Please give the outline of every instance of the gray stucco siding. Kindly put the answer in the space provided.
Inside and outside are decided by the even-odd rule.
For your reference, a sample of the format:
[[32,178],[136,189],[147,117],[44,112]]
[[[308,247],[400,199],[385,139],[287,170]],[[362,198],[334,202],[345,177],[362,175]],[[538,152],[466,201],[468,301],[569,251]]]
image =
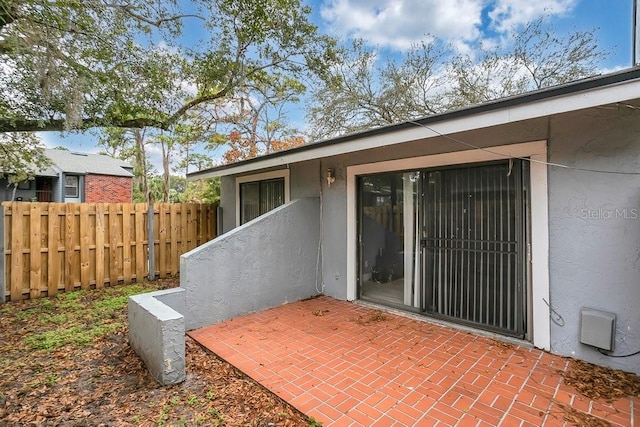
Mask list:
[[[638,356],[618,359],[604,356],[594,348],[580,343],[580,310],[584,307],[615,313],[617,317],[616,354],[625,354],[640,350],[640,189],[640,176],[605,174],[551,166],[547,168],[548,180],[549,262],[549,304],[562,319],[551,313],[550,339],[552,352],[639,373]],[[347,170],[349,166],[444,153],[471,150],[470,146],[487,147],[546,140],[549,162],[587,169],[640,172],[640,111],[629,108],[595,108],[456,134],[451,136],[469,145],[442,137],[379,148],[290,165],[291,199],[299,195],[321,195],[322,261],[322,279],[324,294],[341,299],[347,299]],[[336,180],[329,188],[325,178],[328,167],[335,170]],[[235,213],[235,196],[229,209]]]
[[181,287],[185,289],[186,325],[188,330],[215,323],[241,315],[265,309],[317,295],[316,287],[319,232],[319,202],[316,197],[296,200],[279,207],[181,256]]
[[169,385],[184,381],[186,374],[185,341],[185,320],[183,315],[168,305],[163,301],[180,301],[182,290],[176,289],[170,289],[137,295],[129,297],[128,308],[129,342],[131,346],[144,362],[152,377],[162,385]]
[[[640,374],[639,356],[618,359],[604,356],[594,348],[580,343],[580,311],[584,306],[616,314],[615,354],[624,355],[640,350],[640,176],[608,174],[549,167],[550,303],[562,319],[551,324],[551,348],[554,353],[581,358],[596,363],[634,371]],[[552,119],[548,161],[586,169],[640,172],[640,114],[634,110],[617,110],[599,109]]]
[[220,203],[219,205],[222,209],[222,232],[225,233],[230,231],[236,227],[236,200],[235,177],[231,176],[223,176],[221,179],[221,186]]
[[[336,182],[330,187],[333,193],[342,191],[346,199],[346,167],[348,166],[451,152],[468,150],[470,148],[442,137],[427,139],[422,140],[337,156],[289,164],[290,176],[290,200],[307,197],[319,197],[321,189],[327,195],[326,171],[329,167],[335,170]],[[514,123],[498,127],[465,132],[453,136],[476,146],[485,147],[546,139],[548,126],[546,119],[536,119],[521,123]],[[227,232],[236,227],[236,178],[248,175],[275,170],[272,168],[253,171],[249,173],[221,177],[221,196],[220,203],[223,213],[223,231]],[[344,207],[344,229],[346,233],[346,201]]]

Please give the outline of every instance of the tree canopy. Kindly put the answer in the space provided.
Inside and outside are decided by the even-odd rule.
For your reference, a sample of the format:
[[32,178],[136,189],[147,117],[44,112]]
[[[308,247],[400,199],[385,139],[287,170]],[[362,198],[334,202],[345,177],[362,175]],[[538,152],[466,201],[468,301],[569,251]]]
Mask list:
[[[0,142],[5,150],[10,149],[8,132],[82,130],[93,127],[148,128],[171,130],[191,113],[221,105],[239,89],[281,85],[290,79],[301,85],[311,76],[324,73],[326,65],[334,60],[334,40],[320,34],[308,18],[310,9],[297,0],[199,0],[195,2],[181,2],[174,0],[128,0],[117,2],[102,0],[75,0],[61,1],[39,0],[6,0],[0,4],[0,84],[9,90],[0,91]],[[31,140],[23,140],[36,150],[39,146]]]
[[381,60],[378,50],[366,46],[362,40],[356,40],[343,54],[344,60],[330,69],[330,75],[315,88],[309,104],[308,115],[314,139],[322,139],[431,115],[533,90],[548,87],[596,74],[600,62],[607,54],[598,47],[595,30],[576,31],[561,37],[555,28],[540,19],[529,24],[523,29],[511,33],[505,40],[490,47],[481,45],[467,54],[458,53],[434,38],[415,45],[399,57],[390,55]]
[[[274,73],[301,78],[313,72],[324,73],[324,65],[333,58],[332,40],[319,34],[307,18],[310,11],[297,0],[203,0],[191,5],[192,11],[182,11],[176,1],[131,0],[116,3],[94,0],[55,2],[44,0],[19,1],[8,0],[0,13],[0,53],[3,57],[2,80],[9,89],[0,96],[0,132],[78,129],[109,126],[124,127],[149,126],[168,129],[193,108],[228,96],[249,82],[268,83]],[[201,30],[202,37],[187,41],[182,33],[183,24]]]

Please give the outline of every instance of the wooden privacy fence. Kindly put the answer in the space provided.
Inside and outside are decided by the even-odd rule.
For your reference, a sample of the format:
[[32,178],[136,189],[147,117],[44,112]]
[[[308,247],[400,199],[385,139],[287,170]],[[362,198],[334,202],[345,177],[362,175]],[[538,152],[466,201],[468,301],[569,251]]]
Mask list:
[[[63,291],[94,288],[138,281],[143,278],[157,276],[161,278],[178,274],[180,255],[216,237],[216,205],[155,203],[152,211],[147,204],[106,203],[86,204],[3,202],[0,211],[0,274],[5,283],[0,283],[0,302],[51,296]],[[149,241],[150,229],[153,235],[151,247]]]

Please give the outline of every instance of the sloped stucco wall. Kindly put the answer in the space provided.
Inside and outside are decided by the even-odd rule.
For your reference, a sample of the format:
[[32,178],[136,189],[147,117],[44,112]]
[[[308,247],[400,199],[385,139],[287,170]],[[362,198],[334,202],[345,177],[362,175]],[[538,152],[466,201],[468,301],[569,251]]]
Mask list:
[[185,307],[186,329],[190,330],[252,312],[262,310],[316,295],[316,277],[319,235],[319,202],[317,198],[297,199],[279,207],[181,256],[181,287],[185,289]]

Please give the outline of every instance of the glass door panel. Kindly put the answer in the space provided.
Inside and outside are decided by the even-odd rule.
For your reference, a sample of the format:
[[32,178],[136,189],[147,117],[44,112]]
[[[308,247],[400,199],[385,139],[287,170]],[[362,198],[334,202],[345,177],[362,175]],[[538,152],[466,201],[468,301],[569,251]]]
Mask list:
[[420,271],[416,249],[419,243],[417,231],[418,227],[417,190],[419,183],[419,173],[414,172],[406,173],[389,173],[361,177],[359,181],[360,191],[360,213],[359,217],[360,247],[360,262],[359,289],[361,298],[397,305],[417,306],[420,300],[416,290],[416,273]]

